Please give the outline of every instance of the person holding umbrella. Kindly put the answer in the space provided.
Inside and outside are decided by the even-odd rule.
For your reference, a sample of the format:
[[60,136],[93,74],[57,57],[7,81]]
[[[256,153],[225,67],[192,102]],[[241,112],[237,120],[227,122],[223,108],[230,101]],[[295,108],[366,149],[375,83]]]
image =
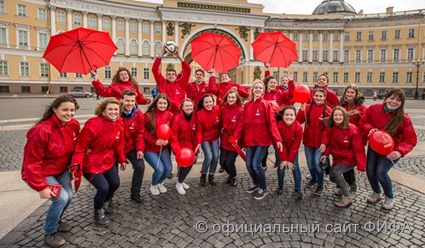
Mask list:
[[[30,187],[38,192],[41,199],[50,199],[52,203],[47,211],[44,228],[44,241],[47,246],[54,247],[58,247],[63,245],[67,242],[56,232],[67,232],[71,230],[71,226],[61,220],[65,211],[70,204],[73,197],[71,182],[72,179],[67,169],[76,143],[77,135],[79,134],[80,124],[73,118],[79,106],[76,100],[71,95],[62,95],[55,99],[48,107],[40,120],[27,132],[27,142],[24,149],[22,168],[21,172],[22,178]],[[55,194],[48,185],[60,184],[63,187],[59,194]]]
[[145,98],[139,90],[139,86],[137,82],[133,77],[128,69],[124,67],[119,67],[117,71],[112,80],[112,84],[110,86],[106,87],[99,81],[97,73],[93,70],[89,70],[94,79],[92,82],[93,87],[94,87],[99,95],[105,97],[113,97],[120,101],[121,95],[124,90],[129,89],[137,93],[137,104],[149,104],[150,100]]
[[366,173],[370,184],[373,190],[372,194],[367,198],[367,202],[371,204],[376,204],[382,200],[381,193],[381,185],[386,197],[385,201],[381,208],[384,210],[392,210],[395,204],[391,179],[388,174],[389,171],[400,159],[413,150],[417,143],[417,137],[413,126],[411,120],[408,115],[404,113],[405,95],[402,89],[396,88],[389,90],[382,103],[373,104],[365,111],[359,123],[362,130],[369,136],[373,133],[379,130],[386,131],[394,139],[394,150],[386,156],[378,153],[369,146],[367,152],[367,156]]

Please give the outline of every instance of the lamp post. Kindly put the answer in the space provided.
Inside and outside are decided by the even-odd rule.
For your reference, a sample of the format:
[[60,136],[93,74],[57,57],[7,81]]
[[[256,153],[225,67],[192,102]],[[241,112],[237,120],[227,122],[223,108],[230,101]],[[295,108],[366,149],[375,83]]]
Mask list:
[[413,66],[414,64],[417,68],[416,82],[415,99],[419,99],[419,87],[418,89],[419,83],[419,73],[420,65],[424,64],[425,62],[424,60],[417,59],[419,60],[413,60]]

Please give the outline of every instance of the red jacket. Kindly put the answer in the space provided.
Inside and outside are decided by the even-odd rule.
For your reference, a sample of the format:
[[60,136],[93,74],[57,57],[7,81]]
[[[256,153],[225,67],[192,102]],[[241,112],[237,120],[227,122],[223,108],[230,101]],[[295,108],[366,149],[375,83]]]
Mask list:
[[[359,123],[361,128],[365,134],[369,134],[370,129],[376,128],[379,130],[383,130],[390,119],[394,116],[396,112],[391,113],[387,113],[384,108],[384,104],[382,103],[372,104],[364,113]],[[417,142],[417,137],[413,126],[411,120],[407,114],[405,114],[402,122],[398,128],[395,135],[392,136],[394,140],[395,145],[394,150],[400,152],[402,158],[408,153],[416,146]]]
[[282,141],[277,126],[276,118],[274,116],[274,107],[272,102],[267,101],[260,97],[255,101],[252,99],[244,105],[244,125],[238,127],[235,133],[235,139],[240,141],[243,131],[244,142],[246,146],[270,146],[273,142],[272,137],[275,143]]
[[171,83],[163,76],[159,68],[161,62],[161,58],[156,58],[152,67],[152,71],[160,93],[165,93],[168,97],[170,101],[171,105],[169,109],[173,114],[177,114],[179,110],[181,104],[185,97],[186,88],[187,88],[189,81],[191,69],[187,61],[182,61],[182,76],[177,78],[175,82]]
[[308,116],[309,121],[305,125],[303,137],[303,144],[306,146],[318,148],[320,147],[322,139],[322,134],[325,128],[324,123],[324,118],[330,116],[332,109],[327,106],[325,112],[325,116],[322,115],[324,110],[325,104],[318,106],[314,103],[315,104],[308,104],[305,111],[299,110],[297,114],[296,119],[301,125],[306,121],[306,116],[308,113],[311,106],[312,108],[309,118]]
[[[226,102],[226,104],[222,105],[221,109],[222,115],[222,123],[223,129],[228,130],[222,132],[221,143],[221,147],[225,148],[227,150],[231,151],[235,151],[235,149],[228,139],[229,139],[229,134],[234,137],[235,132],[237,128],[242,126],[244,122],[243,113],[243,107],[240,106],[235,103],[229,106]],[[242,143],[242,142],[239,140],[238,142],[240,147]]]
[[323,135],[323,143],[327,145],[326,151],[323,153],[328,156],[332,153],[333,163],[335,165],[342,163],[353,166],[357,165],[358,171],[365,171],[366,167],[366,156],[363,141],[361,136],[358,127],[350,123],[348,129],[341,129],[340,127],[336,126],[330,128],[326,128]]
[[38,191],[44,190],[47,186],[46,176],[57,175],[63,173],[70,164],[71,156],[75,146],[80,127],[80,124],[74,119],[63,125],[54,113],[51,118],[40,123],[31,128],[27,134],[27,142],[24,149],[23,161],[22,165],[21,174],[22,179],[27,182],[30,187],[35,190]]
[[[151,134],[151,123],[150,125],[151,117],[151,113],[149,112],[145,113],[144,122],[145,131],[144,132],[145,147],[145,151],[150,152],[158,152],[163,151],[168,148],[169,144],[165,146],[159,146],[155,144],[158,139],[155,132],[155,134]],[[168,110],[162,111],[158,110],[158,108],[155,108],[155,126],[158,127],[163,124],[167,124],[171,129],[172,120],[174,115],[169,111]],[[168,140],[170,143],[171,137]]]
[[213,110],[209,111],[203,108],[196,113],[197,138],[197,144],[200,144],[205,141],[214,141],[218,139],[220,135],[221,125],[221,110],[219,106],[213,106]]
[[[109,170],[114,164],[116,160],[120,163],[124,163],[127,159],[124,152],[124,145],[125,141],[124,134],[124,126],[121,120],[115,121],[116,122],[111,121],[103,115],[89,119],[85,124],[78,138],[74,153],[72,159],[72,164],[79,164],[83,167],[83,172],[91,174],[100,174]],[[86,154],[87,149],[91,149],[90,153]]]
[[124,125],[125,142],[124,149],[124,153],[126,154],[135,148],[136,148],[136,151],[145,151],[145,145],[143,136],[144,134],[144,115],[142,111],[136,106],[129,115],[128,115],[123,112],[121,118]]
[[[338,105],[339,105],[339,100],[335,93],[331,90],[329,90],[326,86],[325,88],[321,88],[324,89],[326,92],[326,101],[328,105],[331,109]],[[311,103],[313,100],[313,94],[315,89],[319,87],[316,86],[314,89],[310,89],[311,95],[309,100],[308,103]]]
[[240,85],[240,84],[232,82],[228,82],[217,84],[216,85],[216,80],[215,76],[211,76],[210,78],[209,85],[209,91],[215,95],[217,96],[217,105],[220,106],[222,105],[222,100],[227,93],[231,88],[236,87],[239,94],[242,98],[248,98],[249,96],[250,89],[246,87]]
[[143,94],[139,91],[139,88],[134,86],[130,81],[121,81],[117,83],[114,83],[107,87],[103,87],[105,86],[98,80],[94,81],[92,81],[92,84],[96,90],[98,94],[104,97],[113,97],[119,100],[121,99],[121,95],[124,90],[129,89],[137,93],[136,103],[140,104],[148,104],[148,101],[144,98]]
[[341,99],[340,104],[347,112],[349,116],[349,123],[353,124],[358,127],[359,127],[359,123],[360,119],[365,111],[366,111],[367,107],[363,104],[354,105],[354,109],[351,111],[349,111],[350,106],[348,102],[347,104],[343,99]]
[[[292,80],[288,82],[288,86],[284,88],[281,84],[279,87],[278,85],[276,90],[272,92],[266,92],[264,96],[264,99],[268,100],[272,100],[278,103],[279,106],[284,106],[293,105],[294,103],[292,100],[295,87],[295,82]],[[266,70],[265,74],[265,78],[269,77],[271,75],[269,70]],[[268,94],[272,94],[269,97]]]
[[[193,82],[189,83],[187,88],[186,89],[186,97],[194,101],[194,107],[196,110],[197,106],[197,105],[201,98],[207,93],[209,93],[209,84],[205,82],[200,83],[202,84],[197,84],[196,82]],[[210,81],[212,80],[210,76]]]
[[302,125],[295,120],[289,127],[283,120],[276,123],[283,141],[283,150],[281,153],[278,148],[276,151],[282,161],[286,161],[293,162],[297,154],[301,143],[303,131]]
[[183,148],[188,148],[194,151],[197,145],[196,136],[196,115],[193,113],[190,121],[187,121],[182,110],[180,113],[174,116],[172,124],[172,130],[171,143],[172,151],[176,154]]

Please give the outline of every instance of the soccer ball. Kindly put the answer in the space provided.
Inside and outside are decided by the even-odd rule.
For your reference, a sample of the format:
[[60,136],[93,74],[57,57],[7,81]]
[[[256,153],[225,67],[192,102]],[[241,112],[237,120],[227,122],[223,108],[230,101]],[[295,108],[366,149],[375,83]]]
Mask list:
[[174,53],[175,51],[176,46],[177,46],[175,42],[171,41],[169,41],[165,43],[164,48],[165,46],[165,51],[169,53]]

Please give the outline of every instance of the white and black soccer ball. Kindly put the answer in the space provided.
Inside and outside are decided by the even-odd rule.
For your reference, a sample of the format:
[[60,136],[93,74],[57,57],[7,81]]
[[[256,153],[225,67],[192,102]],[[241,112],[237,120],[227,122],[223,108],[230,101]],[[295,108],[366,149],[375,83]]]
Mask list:
[[175,53],[176,47],[177,47],[176,43],[172,41],[169,41],[165,43],[164,48],[165,46],[165,51],[168,53]]

